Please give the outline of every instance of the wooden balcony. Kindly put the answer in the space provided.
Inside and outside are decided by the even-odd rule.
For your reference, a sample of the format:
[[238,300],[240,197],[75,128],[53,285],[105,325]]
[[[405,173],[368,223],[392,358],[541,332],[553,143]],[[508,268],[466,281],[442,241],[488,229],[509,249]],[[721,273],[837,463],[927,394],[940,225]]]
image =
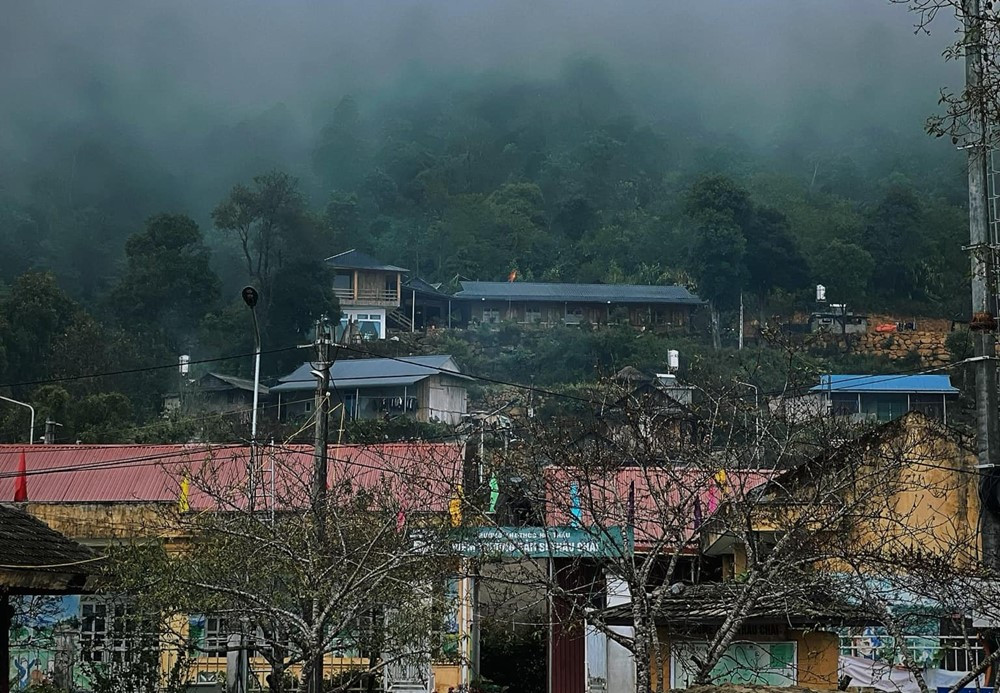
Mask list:
[[397,307],[401,304],[399,291],[387,289],[371,289],[363,288],[356,291],[352,289],[335,289],[334,293],[342,306],[365,306],[388,307]]

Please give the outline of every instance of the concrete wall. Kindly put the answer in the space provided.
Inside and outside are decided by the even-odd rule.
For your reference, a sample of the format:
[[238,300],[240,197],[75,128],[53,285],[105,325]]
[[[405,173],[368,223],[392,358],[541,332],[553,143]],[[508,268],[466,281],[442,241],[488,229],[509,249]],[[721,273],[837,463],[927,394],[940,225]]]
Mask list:
[[[888,487],[891,497],[883,499],[878,505],[872,504],[870,516],[855,525],[855,540],[862,546],[891,542],[900,548],[918,549],[923,553],[949,559],[959,564],[972,564],[980,548],[978,478],[975,455],[950,435],[918,415],[911,415],[904,420],[904,432],[898,439],[885,442],[870,454],[870,465],[876,472],[880,464],[890,469],[896,467],[901,456],[910,463],[897,471],[897,476]],[[867,477],[878,477],[873,472]]]

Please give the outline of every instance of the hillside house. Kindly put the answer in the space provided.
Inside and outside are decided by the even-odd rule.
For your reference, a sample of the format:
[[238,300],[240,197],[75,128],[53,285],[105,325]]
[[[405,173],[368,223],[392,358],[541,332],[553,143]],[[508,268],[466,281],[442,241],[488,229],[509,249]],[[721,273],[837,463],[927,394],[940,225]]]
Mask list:
[[336,334],[339,340],[350,323],[356,323],[357,333],[363,339],[382,339],[386,338],[387,322],[390,316],[399,321],[405,322],[406,318],[399,310],[401,301],[402,277],[407,269],[384,263],[362,252],[352,249],[325,259],[334,270],[333,290],[341,306],[341,324]]
[[[220,413],[233,412],[245,412],[249,418],[253,406],[254,382],[250,380],[225,374],[210,372],[199,378],[190,395],[193,407],[201,410]],[[258,406],[263,410],[269,397],[269,388],[263,385],[258,385]]]
[[[333,406],[343,405],[347,420],[405,416],[419,421],[458,424],[467,410],[466,384],[470,379],[462,374],[455,360],[449,354],[398,358],[343,359],[335,361],[331,369],[330,391],[334,393]],[[308,415],[312,410],[316,379],[312,373],[314,365],[305,363],[269,390],[278,397],[279,417],[284,420]]]
[[898,418],[909,411],[917,411],[932,419],[948,423],[948,403],[958,397],[959,390],[950,384],[950,376],[937,374],[921,375],[863,375],[833,374],[821,376],[820,384],[811,388],[809,393],[819,397],[824,409],[835,416],[848,416],[885,422]]
[[703,304],[702,300],[682,286],[546,283],[461,281],[462,289],[454,297],[463,301],[463,317],[472,324],[488,324],[506,321],[539,326],[594,324],[627,324],[638,327],[688,329],[693,311]]

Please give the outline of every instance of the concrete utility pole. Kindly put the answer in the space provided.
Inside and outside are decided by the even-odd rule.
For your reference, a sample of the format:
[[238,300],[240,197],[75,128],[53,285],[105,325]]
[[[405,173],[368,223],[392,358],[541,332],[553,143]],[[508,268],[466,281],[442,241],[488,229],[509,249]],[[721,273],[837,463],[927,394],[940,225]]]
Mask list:
[[[980,89],[983,67],[980,0],[963,0],[964,35],[967,97],[971,99],[971,120],[976,140],[966,146],[968,161],[972,312],[970,327],[974,342],[975,357],[982,357],[975,362],[975,388],[977,415],[977,441],[978,465],[984,470],[984,478],[992,481],[993,469],[1000,461],[1000,429],[998,425],[998,413],[995,320],[993,308],[995,297],[991,279],[995,247],[990,232],[987,167],[989,145]],[[1000,568],[1000,520],[987,510],[983,503],[982,520],[983,563]]]
[[[316,367],[312,372],[317,381],[314,403],[315,420],[314,459],[311,494],[315,532],[315,546],[320,549],[325,543],[325,528],[327,493],[327,454],[328,420],[330,408],[330,395],[329,391],[331,362],[330,357],[330,349],[332,342],[330,326],[325,315],[316,324],[316,331],[314,344],[316,349]],[[309,693],[323,693],[324,665],[323,652],[316,653],[307,689]],[[313,609],[314,613],[319,611],[318,604]]]
[[56,427],[63,425],[48,417],[45,422],[44,443],[51,445],[56,443]]

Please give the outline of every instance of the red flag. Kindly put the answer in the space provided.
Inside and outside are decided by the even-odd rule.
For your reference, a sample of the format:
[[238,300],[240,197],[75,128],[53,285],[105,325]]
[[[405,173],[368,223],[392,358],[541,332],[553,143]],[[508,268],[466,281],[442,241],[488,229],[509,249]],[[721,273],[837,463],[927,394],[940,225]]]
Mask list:
[[14,502],[24,502],[28,500],[27,487],[26,456],[22,449],[20,456],[18,466],[18,474],[15,480],[14,497]]
[[509,273],[508,280],[508,282],[513,282],[516,280],[517,276],[517,270],[515,269]]

